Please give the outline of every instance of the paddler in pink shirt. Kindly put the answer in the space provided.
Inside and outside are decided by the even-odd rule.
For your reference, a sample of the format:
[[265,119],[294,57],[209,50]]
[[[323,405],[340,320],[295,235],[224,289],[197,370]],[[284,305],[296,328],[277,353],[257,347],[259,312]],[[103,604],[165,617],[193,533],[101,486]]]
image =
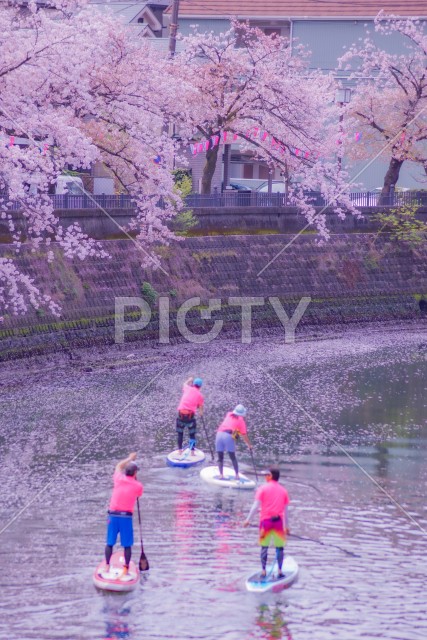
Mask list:
[[195,378],[191,377],[184,383],[182,396],[178,408],[178,414],[176,424],[178,447],[180,455],[182,454],[183,440],[185,427],[188,427],[189,435],[191,454],[195,455],[194,449],[196,444],[196,428],[197,430],[196,413],[198,409],[199,415],[203,415],[204,398],[200,390],[203,383],[202,379],[197,377]]
[[134,542],[132,517],[136,500],[143,494],[143,485],[136,479],[138,468],[135,462],[136,457],[136,453],[131,453],[128,457],[121,461],[116,465],[113,477],[114,486],[109,505],[107,527],[107,535],[105,551],[106,568],[102,571],[109,572],[111,555],[119,533],[121,545],[124,547],[124,557],[125,559],[123,573],[121,578],[127,575],[131,558],[131,549]]
[[259,543],[261,547],[261,554],[262,576],[266,577],[266,570],[268,555],[268,548],[271,543],[276,549],[276,555],[278,567],[278,578],[283,577],[282,570],[284,555],[284,547],[286,543],[286,535],[289,534],[289,528],[288,511],[289,499],[287,491],[278,481],[280,477],[280,471],[277,466],[272,466],[269,470],[265,472],[266,484],[258,488],[251,510],[243,524],[244,528],[248,526],[253,515],[260,507]]
[[227,452],[232,462],[234,470],[236,475],[236,479],[239,479],[239,471],[238,464],[235,452],[235,442],[240,435],[251,450],[252,446],[247,435],[247,430],[244,418],[246,416],[247,410],[243,405],[239,404],[231,411],[227,413],[223,421],[217,431],[215,444],[218,457],[219,478],[224,479],[223,473],[224,461],[224,453]]

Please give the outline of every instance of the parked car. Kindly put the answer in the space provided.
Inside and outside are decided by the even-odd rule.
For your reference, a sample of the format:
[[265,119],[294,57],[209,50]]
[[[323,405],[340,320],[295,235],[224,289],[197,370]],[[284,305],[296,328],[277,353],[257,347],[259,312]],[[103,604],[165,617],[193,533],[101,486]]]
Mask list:
[[61,175],[56,179],[55,190],[55,194],[84,195],[84,188],[82,179],[77,176]]
[[[77,176],[63,175],[59,175],[53,187],[55,195],[63,195],[67,194],[72,195],[84,195],[84,187],[82,179]],[[29,185],[29,193],[33,195],[37,194],[39,191],[39,185],[36,181],[32,181]]]
[[[285,184],[283,181],[273,180],[272,183],[272,193],[285,193]],[[257,188],[257,192],[264,193],[268,193],[268,181],[267,181],[263,183]]]
[[252,190],[248,187],[245,185],[237,184],[239,183],[230,182],[230,185],[228,186],[232,187],[233,190],[236,190],[242,192],[251,192]]

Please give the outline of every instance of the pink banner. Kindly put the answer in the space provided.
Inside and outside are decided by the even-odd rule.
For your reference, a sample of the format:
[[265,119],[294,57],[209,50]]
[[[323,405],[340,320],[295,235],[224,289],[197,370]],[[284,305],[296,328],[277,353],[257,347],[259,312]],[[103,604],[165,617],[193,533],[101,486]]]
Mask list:
[[[250,138],[254,139],[259,138],[262,143],[269,139],[270,145],[272,150],[278,150],[283,156],[287,149],[296,156],[306,159],[311,158],[316,161],[320,156],[320,152],[305,151],[295,147],[286,146],[284,143],[277,140],[270,134],[266,131],[261,131],[259,127],[254,127],[245,132],[246,139]],[[190,144],[190,148],[192,155],[196,155],[220,144],[230,144],[239,140],[239,134],[236,133],[232,134],[226,131],[222,131],[219,135],[214,135],[208,140],[203,140],[197,143]],[[355,132],[354,137],[356,142],[360,141],[362,137],[362,132]],[[403,142],[407,133],[402,132],[400,139]],[[343,144],[343,140],[336,140],[337,145]]]

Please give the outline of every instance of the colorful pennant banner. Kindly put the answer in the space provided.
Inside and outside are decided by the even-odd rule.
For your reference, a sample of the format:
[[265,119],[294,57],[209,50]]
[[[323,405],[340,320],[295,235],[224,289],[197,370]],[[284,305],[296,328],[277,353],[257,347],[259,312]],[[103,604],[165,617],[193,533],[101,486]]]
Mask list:
[[[286,150],[285,145],[277,140],[266,131],[264,131],[258,127],[254,127],[246,132],[245,136],[239,136],[238,134],[224,131],[210,137],[211,138],[190,144],[190,150],[192,155],[195,156],[221,144],[230,144],[238,142],[239,140],[244,141],[258,138],[261,142],[265,142],[269,140],[272,148],[280,151],[280,153],[285,154]],[[292,146],[290,149],[295,155],[307,158],[311,155],[311,152],[302,150]]]
[[[221,144],[229,144],[237,142],[240,140],[245,141],[252,139],[258,139],[262,142],[269,141],[272,149],[278,150],[281,154],[285,154],[287,148],[283,143],[276,140],[272,135],[258,127],[254,127],[246,132],[245,136],[240,136],[237,134],[225,131],[213,136],[209,139],[205,139],[201,141],[190,144],[191,155],[195,156]],[[312,151],[305,151],[296,147],[289,147],[290,152],[294,154],[298,157],[302,157],[307,159],[314,155]],[[354,138],[357,143],[362,139],[362,132],[356,132]],[[314,156],[319,157],[319,152]],[[336,144],[342,144],[338,140]]]

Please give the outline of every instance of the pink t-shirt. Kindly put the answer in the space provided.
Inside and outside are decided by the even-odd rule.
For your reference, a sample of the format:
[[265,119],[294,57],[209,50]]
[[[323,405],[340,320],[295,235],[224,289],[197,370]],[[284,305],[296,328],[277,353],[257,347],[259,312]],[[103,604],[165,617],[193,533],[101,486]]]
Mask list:
[[109,509],[111,511],[127,511],[133,513],[136,499],[143,494],[143,485],[132,476],[126,476],[124,472],[114,471],[113,478],[114,486],[110,502]]
[[289,497],[285,488],[276,481],[271,480],[258,489],[255,496],[255,500],[258,500],[261,504],[260,520],[262,520],[277,516],[283,517],[283,515],[285,508],[289,503]]
[[204,398],[198,387],[188,384],[184,384],[183,389],[183,394],[180,403],[178,407],[178,411],[190,411],[195,413],[198,408],[204,405]]
[[238,431],[242,435],[247,435],[247,430],[245,421],[242,416],[235,416],[231,411],[226,414],[226,416],[221,424],[218,429],[218,432],[230,431]]

